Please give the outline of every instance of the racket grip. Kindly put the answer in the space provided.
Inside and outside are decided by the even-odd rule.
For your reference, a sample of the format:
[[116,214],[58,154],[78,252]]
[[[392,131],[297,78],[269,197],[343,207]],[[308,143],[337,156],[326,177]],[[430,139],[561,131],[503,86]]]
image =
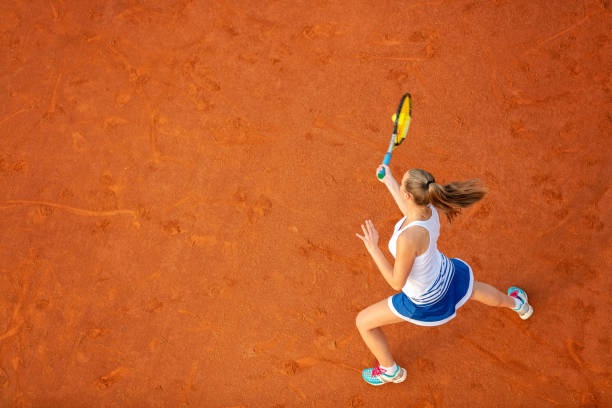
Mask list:
[[383,164],[388,165],[389,165],[391,159],[391,155],[392,156],[390,152],[387,152],[385,155],[383,160]]
[[[387,165],[390,163],[391,157],[391,153],[389,152],[387,152],[384,157],[383,162],[383,164]],[[378,178],[381,179],[383,179],[384,178],[386,173],[384,167],[378,174]]]

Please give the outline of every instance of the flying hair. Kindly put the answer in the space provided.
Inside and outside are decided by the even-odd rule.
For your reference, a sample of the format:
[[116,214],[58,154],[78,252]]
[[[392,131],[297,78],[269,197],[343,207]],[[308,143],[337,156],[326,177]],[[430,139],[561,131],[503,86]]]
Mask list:
[[472,179],[464,181],[453,182],[446,184],[437,184],[432,174],[422,169],[412,169],[407,172],[408,176],[405,180],[403,184],[404,189],[412,195],[415,203],[423,206],[431,204],[444,213],[450,223],[461,212],[461,208],[465,208],[470,206],[483,198],[488,189],[483,185],[479,179]]

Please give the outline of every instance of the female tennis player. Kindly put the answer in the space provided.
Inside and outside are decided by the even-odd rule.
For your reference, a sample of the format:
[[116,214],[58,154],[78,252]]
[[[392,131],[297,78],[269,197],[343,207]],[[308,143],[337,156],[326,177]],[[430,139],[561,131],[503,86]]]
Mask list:
[[513,287],[509,288],[506,295],[486,283],[475,282],[470,265],[459,259],[449,259],[438,250],[437,245],[440,228],[438,210],[442,211],[450,222],[463,209],[480,200],[486,194],[486,188],[476,180],[438,184],[429,172],[419,169],[413,169],[406,172],[400,186],[392,175],[389,167],[383,164],[377,170],[378,175],[384,167],[385,177],[379,180],[386,185],[404,216],[396,224],[388,247],[395,260],[393,266],[389,263],[378,245],[379,236],[371,220],[366,220],[362,227],[363,235],[356,234],[363,242],[387,283],[395,290],[401,292],[361,310],[356,319],[356,324],[364,342],[377,359],[379,366],[363,370],[362,374],[364,381],[376,386],[391,382],[400,383],[406,379],[406,370],[396,364],[381,326],[405,321],[424,326],[435,326],[444,324],[456,316],[456,310],[471,298],[488,305],[513,309],[523,320],[533,315],[533,308],[528,302],[527,294],[521,288]]

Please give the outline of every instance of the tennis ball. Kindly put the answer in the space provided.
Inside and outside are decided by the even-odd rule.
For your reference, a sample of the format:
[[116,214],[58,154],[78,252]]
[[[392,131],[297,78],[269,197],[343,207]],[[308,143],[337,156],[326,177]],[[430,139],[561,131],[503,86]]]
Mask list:
[[[398,125],[402,125],[405,121],[406,116],[405,115],[404,113],[401,113],[399,118]],[[394,123],[396,119],[398,114],[394,113],[391,118]]]

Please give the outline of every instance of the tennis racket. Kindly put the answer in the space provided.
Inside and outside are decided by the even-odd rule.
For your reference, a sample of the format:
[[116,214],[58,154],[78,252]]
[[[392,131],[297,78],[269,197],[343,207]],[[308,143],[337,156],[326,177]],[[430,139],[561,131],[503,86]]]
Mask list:
[[[400,102],[396,113],[392,117],[394,124],[393,134],[388,149],[383,160],[383,164],[389,165],[392,155],[392,151],[404,141],[411,121],[411,117],[412,99],[410,93],[405,93]],[[378,179],[383,179],[385,176],[385,169],[383,168],[378,174]]]

